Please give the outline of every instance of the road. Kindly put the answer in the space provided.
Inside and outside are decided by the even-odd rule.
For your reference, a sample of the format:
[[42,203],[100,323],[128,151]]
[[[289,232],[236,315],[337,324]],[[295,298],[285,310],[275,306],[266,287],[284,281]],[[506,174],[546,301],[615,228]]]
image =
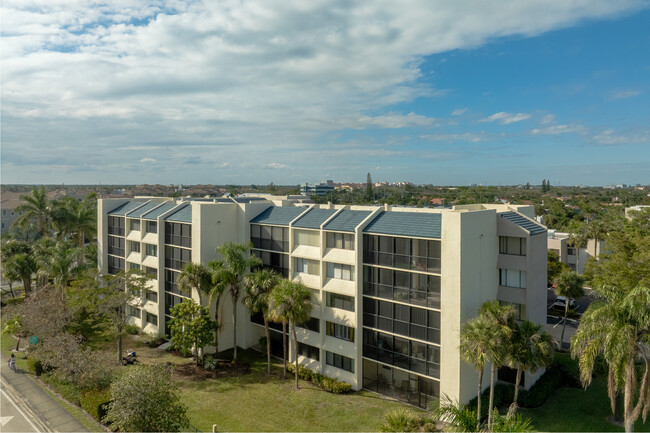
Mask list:
[[10,392],[5,392],[6,387],[3,380],[0,398],[0,429],[4,432],[37,432],[41,430],[36,427],[32,421],[32,416],[28,416],[26,413],[27,409],[19,399],[15,400],[11,397]]
[[[547,314],[547,323],[544,329],[549,332],[558,343],[560,340],[563,324],[563,314],[562,312],[558,312],[562,317],[558,317],[552,314]],[[575,334],[579,324],[579,320],[568,318],[564,338],[564,343],[563,348],[568,349],[570,339]],[[585,296],[576,300],[576,306],[575,311],[580,314],[584,313],[584,312],[593,300],[590,289],[585,289]],[[547,307],[550,312],[556,296],[552,288],[548,288],[547,291]]]

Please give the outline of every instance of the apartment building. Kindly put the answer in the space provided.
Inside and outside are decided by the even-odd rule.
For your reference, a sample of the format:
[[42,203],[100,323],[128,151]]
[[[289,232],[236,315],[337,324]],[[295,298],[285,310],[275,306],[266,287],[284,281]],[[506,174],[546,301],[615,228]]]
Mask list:
[[[116,273],[123,269],[142,269],[152,276],[145,304],[131,307],[131,322],[149,333],[164,335],[168,326],[170,308],[188,297],[207,303],[198,293],[183,293],[176,284],[182,267],[189,262],[207,263],[217,258],[216,248],[226,242],[252,241],[252,253],[284,277],[299,280],[312,290],[313,310],[311,320],[298,328],[298,362],[326,375],[349,382],[356,389],[365,388],[424,407],[443,393],[463,402],[475,396],[478,374],[460,359],[458,348],[462,323],[475,316],[481,303],[495,299],[516,305],[518,319],[544,323],[546,316],[546,228],[533,220],[532,206],[498,205],[470,205],[444,209],[426,209],[368,206],[304,205],[284,198],[249,197],[224,199],[180,200],[149,198],[99,200],[98,209],[99,266],[103,272]],[[243,347],[253,347],[264,334],[261,317],[249,315],[241,304],[238,311],[238,344]],[[224,308],[219,315],[225,326],[220,335],[220,350],[232,347],[231,308]],[[281,350],[281,326],[273,325],[271,339],[275,348]],[[524,377],[524,386],[532,385],[541,372]]]
[[577,248],[573,244],[570,233],[562,232],[558,232],[555,230],[548,230],[547,236],[548,236],[547,244],[548,250],[554,250],[558,255],[559,261],[567,265],[572,270],[579,274],[583,274],[585,265],[590,258],[597,258],[603,252],[604,242],[603,240],[588,239],[585,246]]

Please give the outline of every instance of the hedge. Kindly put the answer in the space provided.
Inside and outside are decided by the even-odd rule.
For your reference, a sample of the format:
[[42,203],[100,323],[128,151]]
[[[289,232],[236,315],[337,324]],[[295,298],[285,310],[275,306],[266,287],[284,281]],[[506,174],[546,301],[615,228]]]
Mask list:
[[101,422],[107,412],[108,406],[111,400],[110,389],[97,390],[87,390],[82,392],[80,400],[81,407],[98,421]]
[[37,376],[41,376],[43,372],[43,367],[41,361],[32,356],[29,356],[27,360],[28,369]]
[[[352,385],[334,378],[331,378],[311,370],[303,365],[299,365],[298,370],[298,375],[301,379],[309,381],[324,389],[329,392],[331,392],[336,394],[347,393],[352,390]],[[291,363],[286,366],[288,372],[294,374],[295,370],[295,364]]]

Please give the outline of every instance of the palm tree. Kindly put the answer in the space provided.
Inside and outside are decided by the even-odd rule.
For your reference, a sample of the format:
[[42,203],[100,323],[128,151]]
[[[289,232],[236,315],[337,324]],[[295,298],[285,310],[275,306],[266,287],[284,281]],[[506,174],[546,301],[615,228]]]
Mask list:
[[97,220],[96,211],[96,193],[92,193],[83,200],[79,201],[73,198],[69,198],[63,199],[60,203],[60,210],[57,214],[56,221],[59,226],[62,235],[76,238],[79,248],[85,248],[85,238],[93,239],[97,232],[96,225]]
[[33,257],[31,248],[28,243],[20,241],[11,240],[3,243],[0,249],[0,259],[2,263],[2,274],[9,282],[10,289],[13,297],[12,282],[18,280],[22,280],[25,296],[29,296],[31,289],[32,275],[36,270],[36,263]]
[[553,339],[551,335],[543,329],[543,325],[537,325],[527,319],[517,326],[511,342],[510,352],[508,356],[508,363],[510,367],[517,369],[513,401],[511,409],[516,411],[518,397],[519,387],[522,371],[529,371],[532,373],[543,367],[549,366],[553,360],[554,350]]
[[[613,287],[594,288],[593,295],[598,298],[597,302],[592,303],[583,315],[577,331],[571,342],[571,353],[574,358],[578,358],[582,383],[585,388],[590,385],[597,356],[602,354],[609,368],[608,392],[613,413],[616,405],[616,396],[619,389],[624,389],[624,423],[626,432],[633,432],[634,424],[642,413],[644,423],[650,408],[650,363],[648,351],[650,344],[650,289],[646,287],[639,287],[626,291]],[[640,385],[640,389],[637,393],[638,380],[636,366],[637,361],[645,365],[645,369]]]
[[43,288],[47,283],[48,276],[45,270],[41,268],[40,264],[50,261],[54,250],[56,249],[57,242],[53,239],[49,237],[43,237],[34,243],[32,246],[33,257],[36,263],[36,288]]
[[214,316],[214,320],[217,324],[214,331],[214,335],[215,357],[218,353],[218,310],[222,292],[216,292],[216,285],[213,284],[211,271],[204,265],[196,263],[188,263],[182,271],[178,280],[180,290],[191,292],[194,288],[199,294],[199,296],[206,295],[210,297],[208,302],[209,306],[216,297],[216,304]]
[[573,225],[571,235],[570,233],[569,239],[576,253],[576,267],[575,271],[576,273],[580,272],[580,259],[580,248],[587,242],[589,237],[583,225]]
[[488,411],[488,430],[492,427],[495,375],[499,367],[506,361],[508,353],[508,343],[513,334],[515,309],[512,305],[508,304],[501,305],[498,300],[494,300],[483,303],[479,309],[479,317],[485,321],[491,335],[491,339],[486,351],[487,359],[491,364],[490,375],[490,391]]
[[40,236],[49,236],[53,219],[54,207],[54,202],[47,199],[46,187],[42,186],[39,189],[33,188],[30,195],[24,195],[20,196],[21,204],[16,207],[15,211],[22,214],[16,219],[15,224],[19,226],[25,227],[34,223]]
[[237,304],[241,291],[244,276],[250,269],[262,265],[262,260],[253,255],[250,255],[250,250],[253,246],[251,242],[238,244],[239,243],[228,242],[216,249],[221,254],[223,259],[210,263],[213,273],[213,283],[221,288],[214,290],[229,291],[232,297],[233,309],[233,344],[234,348],[233,361],[237,361]]
[[563,296],[566,298],[566,302],[564,316],[564,321],[560,341],[560,346],[563,346],[563,339],[565,332],[566,325],[570,302],[572,298],[576,299],[584,296],[584,290],[583,286],[584,282],[583,278],[576,273],[570,270],[568,270],[559,275],[557,280],[555,290],[556,296]]
[[65,290],[68,285],[80,271],[84,269],[80,262],[81,250],[64,241],[60,241],[52,251],[50,256],[45,256],[39,263],[40,270],[47,278],[53,282],[55,288],[60,291],[62,300],[65,299]]
[[474,410],[464,404],[453,401],[448,395],[443,394],[440,400],[436,401],[437,405],[432,405],[433,418],[446,423],[452,431],[469,432],[476,432],[480,431],[480,424],[475,421],[475,417],[480,419],[480,414],[475,414]]
[[270,294],[280,282],[280,277],[275,271],[268,269],[257,269],[251,274],[245,277],[246,290],[244,296],[244,303],[252,315],[253,313],[262,312],[264,322],[267,348],[267,374],[271,375],[271,356],[270,335],[269,322],[270,318],[269,307],[269,298]]
[[285,322],[289,322],[292,331],[294,343],[295,369],[295,389],[299,390],[298,379],[298,357],[296,325],[301,324],[309,320],[313,306],[311,302],[311,292],[303,283],[284,280],[272,292],[270,298],[269,307],[274,317],[284,319]]
[[477,408],[475,429],[480,424],[481,412],[481,394],[484,369],[487,363],[487,352],[490,346],[492,336],[488,325],[485,320],[480,317],[477,317],[466,322],[461,331],[459,349],[461,358],[476,369],[478,374]]

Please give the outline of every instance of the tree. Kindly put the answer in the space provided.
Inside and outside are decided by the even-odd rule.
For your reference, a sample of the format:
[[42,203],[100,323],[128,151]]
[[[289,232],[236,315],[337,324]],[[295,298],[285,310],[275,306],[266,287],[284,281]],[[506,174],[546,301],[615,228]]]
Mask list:
[[104,422],[111,422],[111,428],[119,431],[136,432],[176,432],[186,430],[189,426],[189,420],[186,414],[187,408],[182,404],[179,390],[171,375],[171,368],[158,364],[149,366],[135,366],[126,370],[122,376],[111,385],[111,400]]
[[580,273],[580,250],[587,242],[589,238],[588,234],[585,229],[584,225],[573,220],[569,224],[570,231],[569,240],[575,250],[576,254],[576,273]]
[[208,309],[196,303],[193,299],[189,299],[173,307],[170,312],[172,318],[170,322],[172,346],[179,349],[186,356],[190,354],[193,347],[195,351],[196,366],[200,365],[201,354],[204,348],[212,339],[214,330],[216,329],[216,322],[210,318]]
[[188,263],[182,271],[179,277],[178,283],[181,290],[191,292],[194,288],[199,294],[199,296],[205,295],[209,297],[208,303],[210,306],[215,298],[216,302],[214,317],[215,326],[213,331],[214,333],[214,338],[215,356],[218,352],[218,333],[219,327],[218,312],[221,296],[223,292],[223,286],[220,292],[217,291],[217,287],[213,284],[211,270],[199,263]]
[[101,314],[108,318],[114,327],[116,333],[117,353],[117,361],[120,365],[122,361],[122,335],[128,319],[127,309],[130,305],[134,305],[142,304],[148,278],[148,276],[139,270],[131,270],[129,271],[122,271],[115,275],[106,275],[102,277],[103,283],[103,287],[98,288],[97,293],[101,295],[98,300],[98,308]]
[[555,290],[556,296],[562,296],[566,297],[564,320],[560,341],[560,345],[562,346],[566,325],[570,302],[572,298],[576,299],[584,296],[584,290],[583,286],[584,282],[583,278],[571,270],[563,272],[558,278],[557,277]]
[[82,251],[66,241],[59,241],[49,255],[42,256],[38,263],[39,269],[54,285],[61,294],[62,299],[65,299],[65,291],[68,285],[85,267],[81,264]]
[[524,320],[521,324],[517,325],[512,339],[508,355],[508,363],[510,367],[517,369],[512,410],[516,410],[518,397],[519,387],[522,371],[536,372],[539,368],[549,366],[553,360],[554,350],[553,339],[551,335],[543,329],[543,325],[537,325],[528,320]]
[[19,349],[21,339],[26,337],[27,335],[24,330],[21,323],[21,319],[20,315],[15,315],[13,318],[6,320],[2,333],[14,336],[17,340],[15,348],[15,351],[18,351]]
[[69,236],[77,241],[77,246],[83,250],[85,247],[85,239],[87,238],[91,240],[95,237],[97,232],[96,225],[97,220],[96,211],[96,193],[92,193],[83,200],[79,201],[73,198],[69,198],[63,199],[60,203],[60,209],[55,218],[55,222],[59,227],[61,233],[65,236]]
[[561,273],[570,269],[564,262],[560,262],[558,253],[554,250],[550,249],[547,253],[547,285],[550,287]]
[[270,298],[270,308],[273,312],[274,317],[280,318],[289,323],[292,331],[294,343],[295,369],[295,389],[299,390],[298,379],[298,354],[296,326],[309,320],[313,306],[311,302],[311,291],[303,283],[284,280],[272,292]]
[[487,326],[492,337],[486,351],[487,359],[491,363],[490,376],[490,392],[488,410],[488,429],[492,428],[492,416],[494,397],[494,392],[495,376],[498,368],[506,361],[508,354],[508,343],[513,333],[513,324],[515,312],[514,307],[509,304],[501,305],[498,300],[494,300],[483,303],[479,309],[479,317],[485,320]]
[[[598,355],[602,354],[609,368],[608,389],[612,410],[614,413],[618,389],[624,389],[624,421],[626,433],[633,431],[636,420],[642,415],[644,423],[650,408],[650,363],[648,351],[650,344],[650,289],[646,287],[639,287],[629,290],[625,290],[612,286],[593,289],[592,293],[598,300],[590,305],[583,315],[577,331],[571,342],[571,353],[574,358],[578,358],[582,383],[585,388],[590,385],[594,368]],[[636,365],[637,361],[645,366],[639,389]]]
[[237,361],[237,305],[241,291],[245,274],[252,268],[263,265],[261,259],[250,255],[250,250],[253,246],[251,242],[238,244],[232,242],[228,242],[216,249],[224,258],[210,264],[213,271],[213,281],[217,287],[215,290],[224,292],[229,291],[231,295],[233,307],[233,344],[234,348],[233,361]]
[[[434,419],[441,421],[447,424],[452,431],[465,432],[476,432],[480,431],[480,410],[476,412],[466,405],[458,402],[454,402],[449,396],[443,394],[442,398],[433,405],[432,410]],[[480,391],[479,396],[480,399]]]
[[38,236],[49,236],[51,231],[55,206],[53,201],[48,200],[45,187],[41,186],[39,189],[33,188],[30,195],[24,195],[20,196],[21,204],[15,208],[15,212],[22,213],[15,221],[15,224],[21,227],[26,227],[33,224],[36,227]]
[[277,273],[269,269],[257,269],[251,274],[245,277],[246,290],[244,296],[244,303],[252,315],[261,311],[264,322],[267,348],[267,374],[271,375],[271,356],[270,335],[269,322],[271,317],[269,309],[269,297],[271,293],[279,283],[281,278]]
[[367,174],[366,193],[366,200],[370,203],[373,199],[373,190],[372,179],[370,173]]
[[0,256],[2,263],[2,272],[5,278],[10,281],[10,287],[13,280],[22,280],[25,296],[29,296],[31,292],[32,274],[37,271],[36,263],[33,256],[32,251],[28,243],[20,241],[11,240],[2,244],[0,251]]
[[479,316],[466,322],[461,331],[460,338],[460,345],[459,349],[461,358],[476,369],[478,374],[477,407],[475,429],[480,424],[481,410],[481,398],[483,375],[484,369],[487,363],[487,352],[490,348],[492,336],[490,328],[485,320]]

